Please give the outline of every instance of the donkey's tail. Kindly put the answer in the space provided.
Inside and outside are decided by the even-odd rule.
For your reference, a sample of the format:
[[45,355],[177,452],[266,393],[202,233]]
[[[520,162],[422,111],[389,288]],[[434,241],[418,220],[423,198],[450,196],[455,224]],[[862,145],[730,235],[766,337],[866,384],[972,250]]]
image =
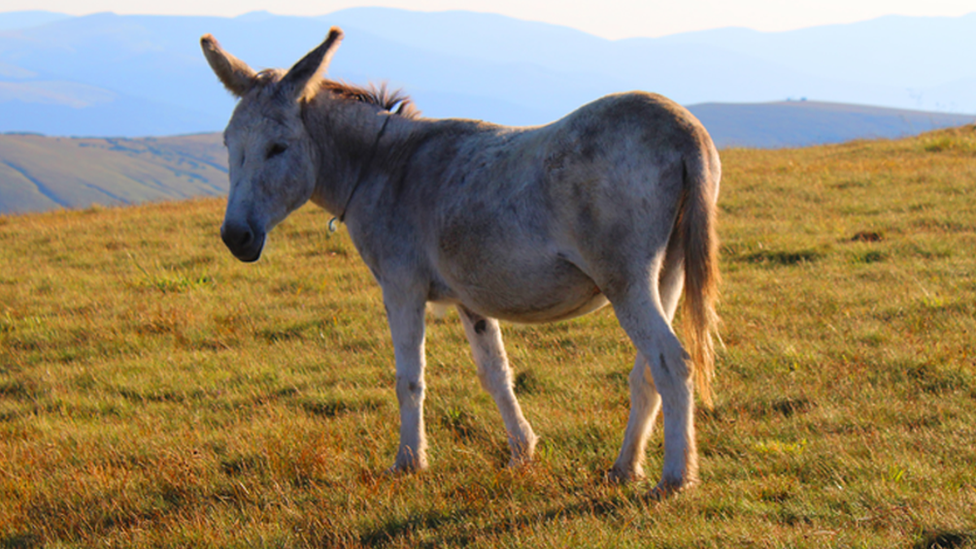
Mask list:
[[720,278],[718,260],[718,240],[716,228],[716,202],[721,169],[719,158],[709,138],[704,135],[704,142],[696,154],[686,157],[684,178],[685,182],[685,194],[676,225],[683,246],[685,274],[682,328],[685,344],[690,354],[696,387],[704,404],[711,409],[713,405],[714,351],[713,334],[717,334],[719,320],[715,308]]

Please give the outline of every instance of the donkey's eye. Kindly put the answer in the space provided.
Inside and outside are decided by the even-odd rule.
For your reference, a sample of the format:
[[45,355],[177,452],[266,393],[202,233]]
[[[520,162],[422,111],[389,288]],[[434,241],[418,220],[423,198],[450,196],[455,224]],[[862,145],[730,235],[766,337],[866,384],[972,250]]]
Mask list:
[[280,144],[274,143],[268,151],[266,157],[268,160],[283,153],[287,150],[287,146]]

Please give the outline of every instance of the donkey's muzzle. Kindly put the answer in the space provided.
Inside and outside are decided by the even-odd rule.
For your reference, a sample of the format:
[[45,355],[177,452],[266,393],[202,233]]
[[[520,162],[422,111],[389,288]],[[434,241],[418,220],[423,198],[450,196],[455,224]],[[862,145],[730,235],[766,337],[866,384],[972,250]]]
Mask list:
[[221,238],[225,244],[235,257],[244,262],[254,262],[260,258],[266,239],[265,230],[254,227],[251,223],[233,223],[225,221],[221,228]]

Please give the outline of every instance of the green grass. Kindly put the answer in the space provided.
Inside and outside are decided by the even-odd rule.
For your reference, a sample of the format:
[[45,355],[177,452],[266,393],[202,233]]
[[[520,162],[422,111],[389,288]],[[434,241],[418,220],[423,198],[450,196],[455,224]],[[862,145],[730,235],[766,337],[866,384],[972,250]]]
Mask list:
[[720,313],[724,320],[715,409],[697,411],[702,485],[664,502],[645,497],[661,467],[661,434],[656,432],[648,451],[649,482],[621,488],[603,481],[619,446],[628,410],[627,377],[634,351],[609,310],[552,326],[504,326],[523,410],[542,439],[534,465],[510,470],[502,422],[490,398],[480,389],[456,314],[429,320],[427,420],[432,469],[416,476],[386,476],[398,443],[392,352],[379,292],[343,231],[329,236],[324,212],[305,207],[275,230],[263,261],[249,266],[233,259],[218,240],[221,201],[196,201],[0,218],[0,548],[61,547],[934,547],[976,547],[976,129],[969,127],[909,139],[781,151],[725,150],[721,224],[724,283]]

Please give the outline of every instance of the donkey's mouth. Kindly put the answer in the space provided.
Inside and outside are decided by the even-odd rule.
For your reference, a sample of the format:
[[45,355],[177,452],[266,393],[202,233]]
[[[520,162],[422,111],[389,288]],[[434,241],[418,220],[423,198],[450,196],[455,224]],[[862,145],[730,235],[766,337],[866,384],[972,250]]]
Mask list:
[[255,251],[251,252],[243,252],[235,250],[231,250],[234,256],[239,260],[246,263],[251,263],[257,261],[261,257],[263,249],[263,240],[262,242],[262,246]]
[[241,261],[250,263],[256,261],[261,257],[264,246],[266,242],[266,233],[262,230],[254,230],[250,225],[238,225],[225,223],[221,228],[221,237],[225,244],[234,256]]

